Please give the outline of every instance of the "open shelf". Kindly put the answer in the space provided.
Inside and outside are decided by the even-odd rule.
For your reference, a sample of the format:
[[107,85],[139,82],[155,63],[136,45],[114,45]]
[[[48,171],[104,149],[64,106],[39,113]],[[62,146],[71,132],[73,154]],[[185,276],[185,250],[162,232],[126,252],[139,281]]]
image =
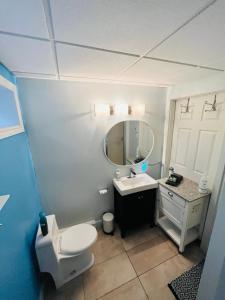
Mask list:
[[164,216],[159,219],[158,218],[158,223],[166,233],[169,237],[170,236],[177,245],[180,245],[180,239],[181,233],[180,229],[173,224],[166,216]]
[[[168,217],[164,216],[160,218],[157,221],[159,225],[174,242],[179,246],[181,241],[181,231],[176,225],[172,223]],[[186,235],[184,244],[186,245],[190,243],[196,239],[197,237],[198,239],[198,231],[195,227],[188,230]]]

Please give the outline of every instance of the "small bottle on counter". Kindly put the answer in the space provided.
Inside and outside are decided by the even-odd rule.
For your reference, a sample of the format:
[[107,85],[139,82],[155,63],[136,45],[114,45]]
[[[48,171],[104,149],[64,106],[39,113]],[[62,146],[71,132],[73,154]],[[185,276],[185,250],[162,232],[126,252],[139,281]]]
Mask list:
[[118,180],[120,180],[120,170],[118,169],[116,169],[115,174],[115,178]]
[[174,168],[172,167],[170,167],[169,170],[169,179],[174,172]]
[[43,236],[46,236],[48,233],[48,227],[47,220],[46,216],[44,212],[40,212],[39,214],[40,222],[41,231]]
[[199,182],[199,192],[202,193],[207,193],[208,191],[208,179],[206,174],[203,174]]

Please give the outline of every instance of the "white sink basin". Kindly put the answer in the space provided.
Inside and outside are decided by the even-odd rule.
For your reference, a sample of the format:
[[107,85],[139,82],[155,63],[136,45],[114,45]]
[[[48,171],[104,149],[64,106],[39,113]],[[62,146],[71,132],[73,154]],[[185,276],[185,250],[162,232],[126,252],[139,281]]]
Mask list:
[[158,182],[154,179],[145,173],[141,173],[143,174],[139,174],[134,177],[130,178],[126,177],[121,177],[120,180],[114,179],[113,178],[113,182],[114,186],[117,190],[122,196],[125,195],[151,189],[157,188],[158,186]]

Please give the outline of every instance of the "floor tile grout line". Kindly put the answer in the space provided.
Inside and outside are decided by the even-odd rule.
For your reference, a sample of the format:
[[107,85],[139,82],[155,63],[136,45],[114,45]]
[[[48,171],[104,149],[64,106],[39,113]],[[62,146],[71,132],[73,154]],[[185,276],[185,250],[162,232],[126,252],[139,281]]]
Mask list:
[[124,251],[121,252],[110,257],[105,259],[106,260],[104,260],[93,265],[94,266],[92,267],[97,266],[107,261],[120,255],[126,252]]
[[174,255],[167,259],[163,261],[157,265],[153,267],[152,267],[149,269],[138,275],[138,277],[139,277],[156,268],[166,262],[170,260],[171,259],[172,259],[180,254],[174,254]]
[[[94,300],[97,300],[103,297],[108,294],[124,285],[133,280],[138,278],[138,277],[134,268],[132,264],[131,264],[135,272],[136,276],[136,277],[133,278],[115,288],[111,290],[105,294],[104,294]],[[129,261],[130,261],[130,260],[126,252],[125,250],[124,252],[123,252],[112,257],[108,259],[107,259],[103,262],[99,263],[96,265],[94,266],[97,266],[107,261],[111,260],[111,259],[116,257],[122,254],[126,254],[127,258],[128,257]],[[84,291],[85,300],[87,300],[85,294],[85,288]],[[83,276],[82,280],[82,284],[83,284],[84,278]]]
[[122,246],[123,250],[122,252],[112,256],[113,257],[106,258],[105,260],[95,264],[94,266],[93,264],[93,267],[101,264],[118,256],[126,252],[125,248],[123,246],[122,242],[120,242]]
[[[114,258],[117,256],[122,255],[124,254],[128,259],[130,263],[130,264],[133,268],[134,272],[136,276],[107,292],[99,297],[95,298],[95,300],[101,299],[102,298],[125,285],[132,281],[137,279],[141,286],[144,291],[144,293],[149,300],[151,299],[151,296],[147,294],[147,292],[140,278],[141,276],[147,274],[145,273],[150,272],[157,268],[161,265],[175,258],[176,257],[181,256],[185,258],[190,259],[189,258],[177,252],[177,249],[173,248],[171,244],[170,239],[166,238],[165,242],[174,253],[174,255],[163,261],[157,265],[147,270],[139,275],[138,274],[136,270],[128,253],[129,250],[127,250],[123,247],[122,246],[122,239],[115,235],[113,238],[117,239],[120,243],[121,247],[124,251],[107,259],[99,264],[101,264]],[[81,288],[83,292],[84,298],[84,300],[88,300],[87,295],[85,292],[84,277],[86,275],[81,275]],[[153,240],[158,237],[158,238],[162,235],[159,235],[150,240]],[[150,241],[146,241],[141,244],[148,242]],[[63,300],[65,300],[64,297]],[[65,296],[64,294],[63,297]]]
[[[126,255],[133,268],[136,275],[137,276],[131,279],[126,282],[125,282],[117,287],[104,294],[99,297],[98,296],[95,300],[101,299],[103,297],[109,294],[119,288],[125,285],[133,280],[138,279],[138,276],[135,269],[134,268],[131,262],[127,253],[126,252],[126,250],[124,249],[125,251],[123,252],[122,253],[126,254]],[[115,256],[104,261],[105,262],[111,259],[116,257],[117,256],[121,255],[121,252],[120,254],[115,255]],[[99,263],[98,265],[102,263],[104,262]],[[84,296],[85,296],[85,292],[84,291]],[[86,297],[85,298],[85,300],[87,300]]]
[[[126,282],[125,282],[119,286],[113,289],[101,296],[95,299],[96,300],[102,299],[101,298],[106,296],[107,295],[120,288],[124,286],[132,281],[137,279],[139,277],[136,277],[131,279]],[[86,299],[84,300],[89,300],[87,299]]]
[[141,280],[140,279],[134,266],[128,254],[129,253],[126,253],[129,260],[133,268],[140,283],[142,288],[143,289],[145,294],[147,298],[148,299],[149,299],[148,295],[143,285],[142,284]]
[[[127,250],[123,244],[123,243],[121,240],[120,244],[121,243],[123,248],[125,252],[129,252],[131,250],[137,248],[135,247],[139,247],[139,246],[151,241],[152,241],[158,238],[163,237],[165,236],[166,238],[168,237],[162,233],[156,233],[156,236],[150,239],[144,241],[138,244]],[[155,227],[155,229],[159,228],[161,231],[160,227],[156,226],[153,228],[148,229],[150,230],[150,231],[154,229]],[[166,239],[164,242],[168,242],[168,239]],[[114,257],[117,256],[116,254]],[[122,238],[120,239],[122,240]]]
[[[150,299],[140,279],[140,275],[141,276],[150,271],[156,268],[166,262],[172,259],[177,256],[181,255],[183,255],[178,253],[162,262],[156,266],[150,269],[139,275],[137,273],[127,253],[126,253],[129,260],[137,276],[135,278],[131,279],[130,280],[115,288],[103,295],[95,299],[96,300],[98,300],[114,291],[119,288],[127,284],[133,280],[138,279],[144,291],[146,296],[147,296],[147,299]],[[85,298],[85,300],[89,300],[87,299]]]
[[[146,242],[141,243],[134,247],[126,251],[127,252],[128,252],[138,247],[143,245],[144,244],[152,241],[160,237],[159,235],[158,237],[156,237],[150,240],[144,241]],[[163,241],[162,243],[167,243],[167,241]]]
[[[131,248],[127,250],[126,250],[124,246],[124,248],[126,252],[127,252],[136,248],[144,244],[145,243],[152,241],[157,238],[162,237],[160,236],[162,235],[157,233],[158,236],[154,237],[153,238],[140,243],[141,244],[138,244]],[[155,228],[158,228],[156,225]]]
[[84,298],[84,300],[85,300],[86,296],[85,298],[85,294],[84,281],[84,274],[81,274],[81,279],[82,287]]
[[101,262],[96,264],[95,266],[94,264],[92,268],[96,266],[98,266],[116,257],[123,254],[124,253],[125,253],[125,251],[121,253],[120,253],[113,256]]
[[[105,260],[95,264],[93,267],[97,266],[103,263],[116,257],[124,253],[126,253],[129,258],[129,254],[127,252],[136,248],[139,246],[140,246],[148,242],[155,240],[155,239],[161,237],[159,236],[161,235],[157,236],[149,240],[147,240],[135,246],[130,249],[126,250],[122,242],[121,242],[123,249],[123,251],[122,252],[112,256],[113,257],[106,258]],[[165,242],[167,242],[166,240]]]
[[[125,252],[129,259],[130,260],[129,254],[128,253],[129,251],[134,249],[146,243],[154,240],[162,236],[160,235],[155,237],[150,240],[148,240],[139,244],[132,248],[128,250],[127,250],[124,248],[124,251],[113,256],[104,260],[104,261],[98,263],[93,266],[93,267],[98,266],[105,262],[110,260],[118,256],[123,254],[123,252],[124,254]],[[140,276],[145,273],[152,269],[154,268],[152,268],[139,275],[136,276]],[[166,239],[163,243],[165,242],[166,243],[169,241],[167,240]],[[175,255],[171,257],[171,258],[177,255],[179,254],[175,254]],[[164,261],[166,261],[170,259],[170,258],[166,260]],[[122,246],[124,247],[123,244],[122,242]],[[133,264],[131,263],[133,267],[134,268]],[[161,264],[160,262],[159,266]],[[154,269],[156,267],[155,265]],[[135,272],[136,274],[136,269]]]
[[[124,286],[130,282],[136,279],[138,279],[144,291],[146,296],[147,296],[147,299],[150,299],[140,279],[140,275],[141,276],[150,271],[156,268],[162,264],[174,258],[175,257],[181,255],[178,253],[162,262],[156,266],[139,275],[137,273],[127,253],[126,253],[129,260],[136,274],[136,277],[131,279],[117,287],[106,293],[95,299],[96,300],[98,300],[105,296],[122,287],[123,286]],[[83,299],[88,300],[86,297]],[[85,297],[85,293],[84,291],[84,295]]]
[[148,299],[150,299],[148,294],[147,293],[147,292],[144,287],[141,281],[139,276],[138,275],[138,279],[141,285],[141,287],[142,287],[147,298]]
[[[125,285],[131,281],[135,279],[138,279],[143,289],[145,294],[147,297],[147,299],[149,299],[148,295],[141,282],[139,278],[139,277],[143,275],[149,271],[152,270],[162,264],[178,255],[178,253],[162,262],[156,266],[147,270],[139,275],[138,274],[127,252],[139,246],[144,244],[144,243],[152,241],[156,239],[157,238],[161,237],[161,235],[157,233],[159,235],[150,240],[148,240],[128,250],[126,250],[124,246],[122,241],[119,243],[121,243],[124,250],[124,251],[118,254],[103,261],[93,266],[98,266],[120,255],[125,254],[126,254],[127,257],[136,275],[136,277],[131,279],[115,288],[95,299],[96,300],[100,299],[108,294]],[[85,295],[84,280],[84,275],[82,278],[82,282],[84,295],[84,299],[87,300],[88,300]],[[168,239],[163,242],[168,243]]]

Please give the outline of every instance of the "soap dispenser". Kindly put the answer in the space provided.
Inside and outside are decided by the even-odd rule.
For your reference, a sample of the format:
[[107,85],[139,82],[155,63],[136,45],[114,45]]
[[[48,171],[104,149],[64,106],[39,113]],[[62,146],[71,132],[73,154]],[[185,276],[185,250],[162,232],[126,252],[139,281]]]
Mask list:
[[46,236],[48,233],[48,227],[47,220],[46,216],[44,212],[40,212],[39,214],[40,222],[41,231],[43,236]]
[[115,178],[118,180],[120,180],[120,169],[116,169],[115,174]]
[[199,192],[202,193],[207,193],[208,191],[208,179],[206,174],[203,174],[200,179],[199,184]]

